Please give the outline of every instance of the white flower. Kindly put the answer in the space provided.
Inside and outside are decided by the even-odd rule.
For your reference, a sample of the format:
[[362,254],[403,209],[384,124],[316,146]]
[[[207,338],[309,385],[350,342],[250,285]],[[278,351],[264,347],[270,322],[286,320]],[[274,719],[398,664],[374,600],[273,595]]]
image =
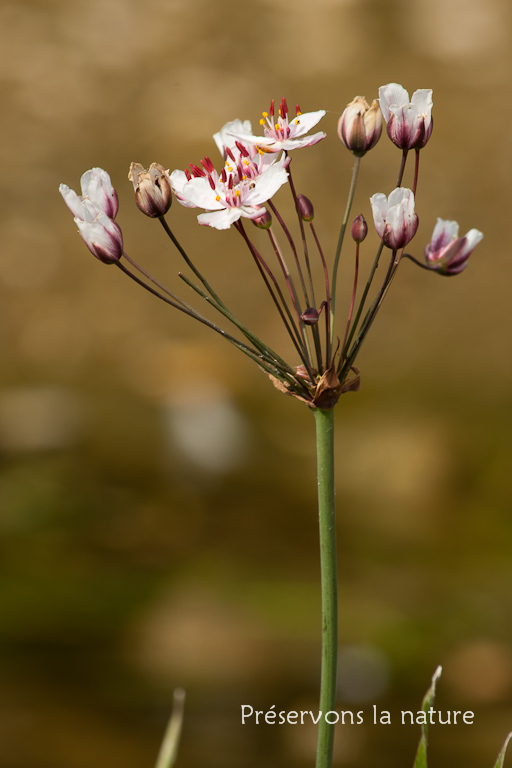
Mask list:
[[429,267],[445,275],[454,275],[459,273],[466,267],[470,255],[483,237],[483,233],[475,229],[471,229],[464,237],[458,238],[459,226],[457,222],[438,218],[433,233],[431,241],[425,250],[425,258]]
[[67,186],[63,184],[60,185],[59,189],[64,199],[74,216],[83,219],[83,204],[86,199],[93,203],[110,218],[114,219],[118,211],[118,200],[116,191],[112,185],[109,174],[104,170],[100,168],[94,168],[82,174],[81,181],[81,185],[82,197],[79,196]]
[[418,217],[414,211],[414,196],[411,190],[399,187],[392,191],[388,198],[382,193],[375,194],[370,199],[376,230],[384,245],[394,250],[405,247],[415,235],[418,225]]
[[432,132],[433,124],[431,113],[433,104],[432,97],[432,89],[421,89],[415,91],[410,101],[408,92],[399,84],[393,83],[379,88],[379,98],[381,110],[387,125],[387,133],[394,144],[403,150],[420,149],[425,146]]
[[198,223],[220,229],[226,229],[242,217],[255,218],[262,214],[261,205],[273,196],[278,189],[286,182],[288,175],[283,163],[279,162],[269,167],[255,178],[248,177],[239,179],[238,174],[227,174],[224,168],[220,175],[212,169],[207,173],[188,179],[185,173],[175,170],[171,175],[171,184],[178,200],[187,207],[200,207],[209,211],[198,216]]
[[232,135],[245,144],[254,145],[260,153],[275,153],[283,150],[287,151],[316,144],[327,136],[323,131],[308,137],[306,135],[320,120],[325,114],[325,110],[302,114],[297,106],[297,115],[291,121],[288,116],[288,107],[283,97],[278,113],[278,118],[274,124],[274,101],[271,102],[269,113],[264,112],[260,123],[264,129],[264,137],[259,136],[243,131],[232,131]]

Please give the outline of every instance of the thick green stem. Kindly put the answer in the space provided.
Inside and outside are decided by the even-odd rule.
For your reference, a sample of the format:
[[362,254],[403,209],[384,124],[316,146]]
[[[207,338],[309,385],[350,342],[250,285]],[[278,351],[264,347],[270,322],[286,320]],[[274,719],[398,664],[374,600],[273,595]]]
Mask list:
[[319,730],[318,731],[316,768],[331,768],[335,725],[331,716],[331,724],[325,720],[325,714],[336,709],[337,647],[338,620],[337,615],[337,583],[334,459],[334,409],[324,410],[316,408],[314,412],[316,424],[317,462],[319,516],[321,575],[322,617],[322,650]]

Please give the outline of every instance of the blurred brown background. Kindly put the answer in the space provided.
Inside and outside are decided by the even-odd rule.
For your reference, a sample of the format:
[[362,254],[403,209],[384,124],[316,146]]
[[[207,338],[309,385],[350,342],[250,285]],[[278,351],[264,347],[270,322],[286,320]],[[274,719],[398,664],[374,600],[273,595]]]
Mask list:
[[[511,354],[509,212],[510,204],[511,6],[506,0],[341,0],[261,0],[258,4],[188,0],[3,0],[0,11],[2,199],[0,240],[0,520],[2,551],[0,589],[0,765],[4,768],[140,768],[154,764],[176,684],[189,694],[179,765],[199,768],[313,765],[314,729],[240,725],[240,706],[316,709],[319,653],[319,599],[313,420],[305,407],[280,395],[254,366],[221,340],[164,306],[89,255],[57,190],[61,181],[78,190],[81,172],[96,165],[107,168],[118,191],[126,250],[170,285],[187,294],[176,275],[181,264],[158,225],[137,212],[127,174],[131,160],[180,168],[216,151],[210,135],[236,116],[257,124],[261,111],[283,96],[306,111],[326,108],[327,141],[295,155],[294,182],[316,203],[316,225],[328,254],[332,254],[349,183],[351,158],[336,139],[336,119],[355,94],[375,99],[379,85],[396,81],[410,90],[433,87],[435,129],[422,158],[418,202],[420,229],[412,250],[419,257],[438,216],[460,221],[462,235],[473,226],[486,233],[466,272],[454,279],[442,279],[404,263],[361,357],[362,391],[343,397],[337,411],[341,653],[340,708],[366,711],[365,725],[339,730],[337,764],[351,768],[412,766],[419,728],[370,725],[371,704],[391,711],[395,723],[401,709],[417,709],[437,663],[444,664],[436,702],[440,709],[474,710],[475,725],[431,728],[432,765],[491,766],[512,722]],[[241,318],[291,357],[272,309],[238,235],[197,227],[195,213],[173,205],[170,223],[215,287]],[[354,212],[369,216],[369,195],[394,188],[400,154],[385,137],[364,161]],[[374,234],[363,249],[363,271],[372,262]],[[347,297],[352,256],[347,250],[342,277]]]

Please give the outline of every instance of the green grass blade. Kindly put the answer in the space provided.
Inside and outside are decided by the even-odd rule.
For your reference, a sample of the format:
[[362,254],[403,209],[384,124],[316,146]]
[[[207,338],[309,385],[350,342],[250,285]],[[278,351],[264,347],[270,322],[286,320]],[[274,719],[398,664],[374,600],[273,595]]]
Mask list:
[[[414,768],[427,768],[427,743],[428,727],[426,723],[421,725],[422,735],[419,744],[414,764]],[[424,698],[422,704],[422,710],[427,714],[429,709],[433,704],[435,696],[435,689],[437,681],[441,674],[442,670],[441,666],[438,666],[432,678],[431,685]],[[501,766],[496,766],[496,768],[501,768]],[[426,719],[428,722],[428,717]]]
[[505,756],[506,754],[508,744],[512,737],[512,732],[510,733],[509,733],[507,738],[501,751],[498,757],[498,759],[494,767],[495,768],[503,768]]
[[155,768],[171,768],[175,763],[177,756],[179,743],[183,722],[183,714],[185,698],[185,691],[178,687],[174,692],[172,713],[165,733],[163,741],[157,760]]

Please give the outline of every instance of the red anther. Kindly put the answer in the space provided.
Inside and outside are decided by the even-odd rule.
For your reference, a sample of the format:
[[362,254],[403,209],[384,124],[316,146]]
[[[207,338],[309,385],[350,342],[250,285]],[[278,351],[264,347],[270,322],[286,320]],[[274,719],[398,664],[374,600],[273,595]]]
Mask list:
[[228,187],[230,190],[233,189],[234,184],[233,180],[233,176],[231,173],[229,176],[228,183]]
[[227,157],[229,157],[235,164],[236,162],[236,160],[233,154],[231,149],[228,147],[227,146],[225,150]]
[[211,175],[208,175],[208,179],[212,190],[215,190],[215,183]]
[[243,144],[237,140],[235,143],[240,153],[243,157],[247,157],[249,156],[249,152]]
[[280,111],[283,118],[287,117],[288,111],[287,103],[285,98],[283,97],[281,101]]
[[192,176],[189,170],[187,169],[186,168],[184,172],[185,174],[187,179],[189,182],[192,178]]
[[273,118],[274,114],[274,110],[275,102],[273,98],[271,101],[269,112],[270,119],[271,118]]
[[200,162],[208,173],[212,173],[214,170],[214,166],[211,160],[208,156],[204,156],[206,157]]
[[226,183],[227,179],[227,175],[225,169],[223,167],[220,178],[223,183]]
[[296,106],[296,114],[298,117],[301,113],[302,114],[300,107],[297,103]]
[[206,174],[204,170],[200,168],[196,165],[192,163],[189,163],[190,167],[192,170],[192,174],[196,177],[202,177],[206,176]]

